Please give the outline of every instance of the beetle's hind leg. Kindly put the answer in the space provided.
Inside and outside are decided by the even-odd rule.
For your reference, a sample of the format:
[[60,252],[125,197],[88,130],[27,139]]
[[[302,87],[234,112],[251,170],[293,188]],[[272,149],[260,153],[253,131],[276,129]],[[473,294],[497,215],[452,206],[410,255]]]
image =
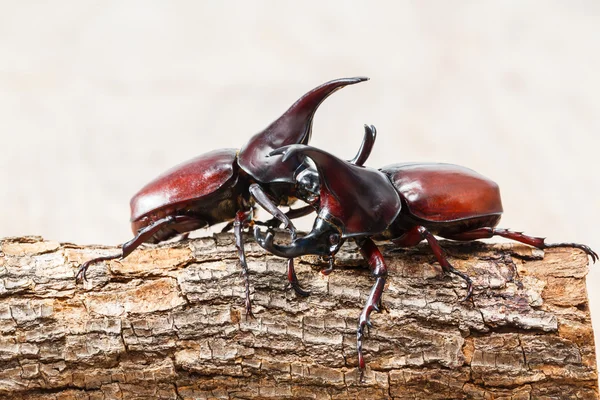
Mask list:
[[479,239],[490,238],[494,236],[499,236],[529,245],[540,249],[553,248],[577,248],[583,251],[592,258],[593,263],[599,259],[598,254],[586,245],[575,243],[545,243],[545,238],[536,237],[525,235],[520,232],[516,232],[505,229],[498,229],[487,227],[466,232],[450,235],[444,235],[443,237],[453,240],[462,241],[467,241]]

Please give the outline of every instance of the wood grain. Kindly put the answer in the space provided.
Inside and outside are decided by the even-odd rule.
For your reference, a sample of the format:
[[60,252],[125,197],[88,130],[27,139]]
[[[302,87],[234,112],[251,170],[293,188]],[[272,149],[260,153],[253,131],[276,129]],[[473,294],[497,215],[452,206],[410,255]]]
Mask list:
[[0,397],[4,399],[235,399],[239,398],[412,399],[594,399],[598,397],[595,351],[585,283],[588,259],[582,251],[569,249],[539,250],[513,244],[444,244],[455,267],[474,277],[475,293],[471,302],[459,303],[465,292],[464,282],[457,278],[444,276],[427,246],[397,251],[381,245],[390,269],[382,313],[373,314],[374,326],[364,344],[368,367],[363,384],[357,381],[355,340],[357,319],[373,282],[354,245],[345,246],[337,259],[336,269],[327,277],[317,272],[325,265],[313,257],[303,257],[297,264],[299,280],[313,295],[304,299],[282,289],[285,283],[285,260],[265,254],[254,242],[247,245],[255,319],[244,317],[243,289],[232,235],[222,234],[210,237],[138,249],[125,260],[100,263],[91,267],[85,284],[75,285],[74,274],[79,263],[90,258],[114,253],[117,248],[95,247],[45,241],[38,237],[7,238],[0,242]]

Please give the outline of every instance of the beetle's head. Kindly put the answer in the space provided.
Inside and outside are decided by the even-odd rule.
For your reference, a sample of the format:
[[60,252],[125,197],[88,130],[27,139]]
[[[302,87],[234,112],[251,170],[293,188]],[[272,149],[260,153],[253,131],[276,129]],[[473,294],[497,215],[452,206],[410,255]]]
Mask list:
[[[385,174],[373,169],[354,165],[317,148],[303,145],[293,145],[279,148],[271,154],[282,154],[282,162],[292,157],[312,160],[318,171],[319,192],[318,215],[310,233],[295,240],[288,246],[274,244],[272,235],[265,235],[255,228],[255,238],[260,245],[275,255],[291,258],[306,254],[330,256],[337,252],[345,238],[376,235],[384,231],[400,212],[401,202],[398,193]],[[306,173],[305,181],[310,182],[311,173]]]
[[289,245],[281,245],[274,243],[272,231],[265,235],[256,225],[254,229],[254,235],[258,244],[276,256],[287,258],[293,258],[305,255],[310,254],[328,257],[336,254],[342,245],[344,241],[341,230],[336,224],[318,216],[311,232],[305,236],[296,239]]
[[320,192],[320,180],[318,172],[314,166],[303,164],[297,171],[294,178],[296,185],[296,197],[303,199],[306,203],[312,204],[318,200]]

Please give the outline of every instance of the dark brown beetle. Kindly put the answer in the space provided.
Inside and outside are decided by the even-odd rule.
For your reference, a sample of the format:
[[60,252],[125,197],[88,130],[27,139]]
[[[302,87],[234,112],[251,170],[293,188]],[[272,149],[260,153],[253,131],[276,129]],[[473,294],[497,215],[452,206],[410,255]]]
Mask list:
[[[310,205],[284,214],[278,209],[277,205],[289,205],[297,198],[313,203],[319,200],[309,190],[312,181],[319,179],[315,171],[303,163],[303,159],[294,160],[288,157],[284,162],[280,156],[270,157],[269,153],[278,147],[294,144],[307,144],[310,139],[313,117],[318,107],[329,95],[345,86],[355,84],[369,79],[362,77],[333,80],[311,90],[290,107],[287,111],[264,130],[254,135],[240,151],[233,149],[223,149],[210,152],[183,163],[164,173],[141,189],[131,200],[131,221],[134,238],[122,245],[122,252],[115,255],[95,258],[82,264],[76,274],[77,279],[85,278],[86,270],[92,263],[126,257],[142,243],[158,243],[192,231],[226,221],[234,220],[223,229],[233,228],[240,261],[245,279],[247,313],[251,314],[248,271],[244,250],[242,230],[253,223],[252,216],[255,201],[275,217],[266,224],[272,226],[282,224],[295,235],[295,228],[290,219],[311,213],[314,208]],[[362,164],[371,152],[375,136],[366,128],[364,139],[358,154],[352,162]],[[298,285],[291,259],[288,274],[291,286],[300,294],[306,294]],[[300,188],[296,183],[300,172],[302,184]]]
[[365,306],[359,317],[357,333],[357,347],[359,368],[364,371],[365,363],[362,351],[362,340],[365,326],[370,326],[370,315],[373,310],[378,311],[387,274],[387,268],[384,260],[373,240],[388,240],[401,247],[415,246],[423,240],[427,241],[444,272],[458,275],[468,282],[466,300],[472,295],[472,283],[470,277],[452,267],[434,235],[453,240],[464,241],[501,236],[542,249],[558,247],[579,248],[589,255],[595,263],[599,256],[586,245],[571,243],[548,244],[541,238],[528,236],[518,232],[495,228],[503,212],[498,185],[485,177],[467,168],[451,164],[411,163],[389,165],[379,170],[352,165],[324,151],[305,145],[293,145],[276,150],[273,154],[283,154],[282,160],[303,158],[310,158],[316,166],[320,177],[320,207],[312,231],[305,236],[294,240],[291,245],[285,246],[274,244],[272,231],[265,236],[258,227],[254,228],[255,238],[260,245],[275,255],[288,258],[309,254],[324,256],[331,261],[345,240],[354,239],[376,280]]

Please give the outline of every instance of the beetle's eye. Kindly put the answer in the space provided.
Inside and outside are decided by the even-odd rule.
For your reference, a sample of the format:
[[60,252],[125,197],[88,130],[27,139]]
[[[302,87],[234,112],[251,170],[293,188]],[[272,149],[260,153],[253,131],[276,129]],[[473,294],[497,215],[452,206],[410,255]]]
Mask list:
[[335,245],[339,244],[340,239],[340,235],[338,233],[334,233],[329,236],[329,241],[331,245]]

